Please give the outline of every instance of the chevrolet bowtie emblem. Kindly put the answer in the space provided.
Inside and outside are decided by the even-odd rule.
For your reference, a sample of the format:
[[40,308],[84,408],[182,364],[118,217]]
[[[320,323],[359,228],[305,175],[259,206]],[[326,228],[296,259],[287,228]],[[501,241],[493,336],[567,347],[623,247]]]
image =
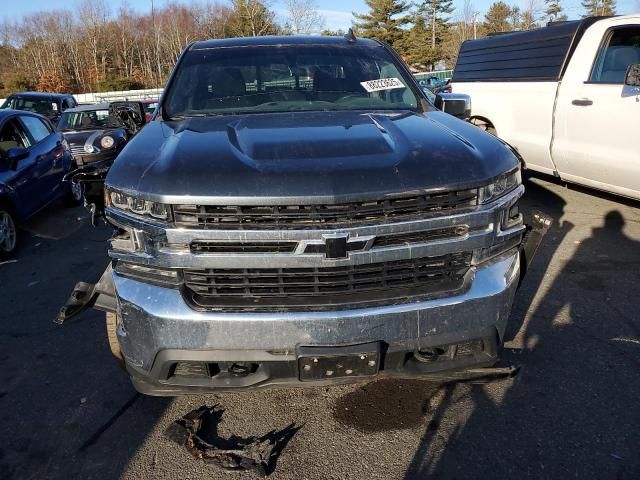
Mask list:
[[375,236],[366,236],[350,238],[348,234],[328,234],[317,240],[304,240],[300,242],[296,250],[296,254],[324,254],[325,258],[334,259],[347,258],[349,253],[353,251],[365,251],[370,249],[375,239]]

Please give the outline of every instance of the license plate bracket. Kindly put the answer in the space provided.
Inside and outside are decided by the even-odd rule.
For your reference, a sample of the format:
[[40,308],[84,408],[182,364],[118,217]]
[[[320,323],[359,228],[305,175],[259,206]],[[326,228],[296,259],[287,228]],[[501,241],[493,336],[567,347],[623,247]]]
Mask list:
[[314,381],[341,378],[374,376],[379,372],[381,350],[379,342],[338,347],[308,346],[302,346],[297,349],[297,359],[300,381]]

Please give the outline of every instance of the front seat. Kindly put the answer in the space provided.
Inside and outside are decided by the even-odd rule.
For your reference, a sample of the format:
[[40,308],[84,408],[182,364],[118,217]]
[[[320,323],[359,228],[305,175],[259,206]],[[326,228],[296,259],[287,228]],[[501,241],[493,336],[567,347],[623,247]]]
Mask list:
[[608,83],[624,83],[625,75],[629,65],[640,63],[640,48],[632,46],[615,46],[608,49],[604,62],[600,81]]
[[212,77],[210,81],[210,93],[206,103],[207,109],[224,108],[231,108],[235,106],[248,106],[248,99],[245,97],[246,93],[246,84],[241,71],[236,68],[226,68],[216,72]]

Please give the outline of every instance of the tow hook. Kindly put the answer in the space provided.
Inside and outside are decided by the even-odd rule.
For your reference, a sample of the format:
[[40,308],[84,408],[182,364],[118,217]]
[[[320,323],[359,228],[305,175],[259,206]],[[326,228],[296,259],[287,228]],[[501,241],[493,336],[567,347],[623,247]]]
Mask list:
[[553,219],[548,215],[535,209],[532,213],[532,217],[530,223],[527,228],[521,247],[521,268],[523,272],[520,277],[519,287],[524,278],[531,262],[543,238],[546,234],[553,222]]

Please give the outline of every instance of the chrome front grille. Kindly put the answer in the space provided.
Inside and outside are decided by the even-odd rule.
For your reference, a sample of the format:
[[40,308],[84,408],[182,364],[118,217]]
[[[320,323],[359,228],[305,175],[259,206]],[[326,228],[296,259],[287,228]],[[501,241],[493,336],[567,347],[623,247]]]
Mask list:
[[461,288],[473,255],[469,252],[430,257],[359,265],[305,268],[183,269],[184,286],[191,301],[198,308],[210,310],[233,309],[275,310],[297,308],[325,309],[330,308],[355,308],[380,302],[407,301],[407,297],[431,295]]
[[87,154],[84,149],[84,145],[70,145],[70,150],[73,156],[80,156],[87,155]]
[[[475,262],[483,261],[494,249],[498,253],[519,243],[525,226],[520,225],[502,229],[503,214],[521,198],[524,188],[520,186],[497,201],[486,205],[477,205],[476,191],[448,193],[419,200],[415,197],[374,202],[327,206],[325,213],[316,218],[309,211],[324,211],[324,206],[288,207],[266,206],[257,207],[187,206],[173,207],[176,225],[163,227],[145,222],[113,209],[106,209],[110,222],[128,232],[135,232],[139,241],[130,251],[111,249],[110,256],[116,260],[177,273],[177,286],[191,308],[204,311],[231,312],[287,311],[292,310],[325,311],[407,303],[457,293],[468,287]],[[138,272],[117,272],[153,284],[155,279],[143,280]],[[345,222],[340,228],[331,228],[335,223]],[[269,212],[279,212],[271,220]],[[213,220],[206,215],[219,215]],[[431,207],[434,213],[424,213]]]
[[240,241],[232,242],[206,241],[193,241],[190,246],[191,253],[198,254],[217,253],[230,254],[253,253],[292,253],[295,249],[298,243],[294,241],[256,241],[244,242]]
[[434,193],[365,202],[357,202],[337,204],[297,205],[224,206],[212,205],[173,205],[175,226],[179,228],[200,229],[315,229],[342,228],[419,219],[431,213],[471,208],[477,205],[477,189]]

